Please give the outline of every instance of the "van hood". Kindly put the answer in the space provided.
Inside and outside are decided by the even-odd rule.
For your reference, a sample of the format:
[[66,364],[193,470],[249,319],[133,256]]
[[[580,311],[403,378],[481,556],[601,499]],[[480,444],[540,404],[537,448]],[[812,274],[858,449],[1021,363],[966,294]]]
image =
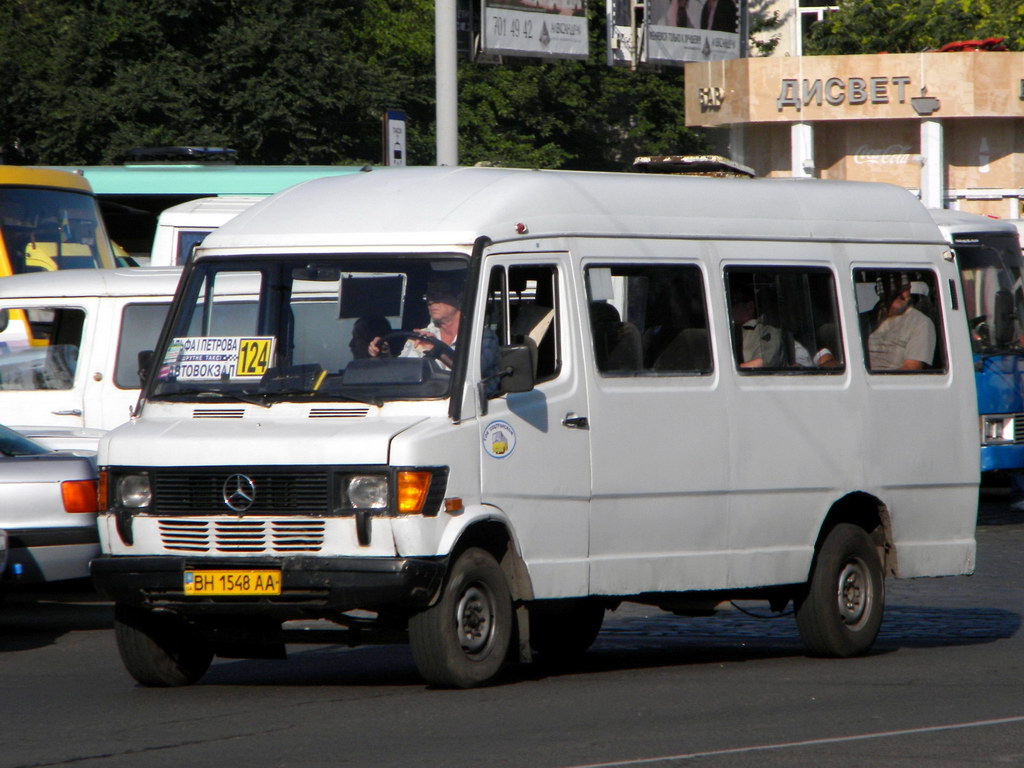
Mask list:
[[244,418],[205,419],[187,418],[146,418],[124,424],[107,434],[100,443],[99,462],[101,466],[185,466],[380,465],[387,464],[392,438],[429,417],[407,414],[401,417],[371,417],[352,419],[274,419],[248,415]]

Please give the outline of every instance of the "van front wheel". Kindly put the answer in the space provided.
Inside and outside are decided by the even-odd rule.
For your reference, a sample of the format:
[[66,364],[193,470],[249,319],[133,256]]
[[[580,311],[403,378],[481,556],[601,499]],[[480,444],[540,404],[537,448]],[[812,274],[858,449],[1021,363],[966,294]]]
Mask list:
[[507,655],[512,634],[511,598],[505,576],[497,562],[488,552],[478,548],[469,548],[459,556],[452,567],[440,598],[435,605],[413,616],[409,622],[409,639],[414,660],[421,675],[430,683],[447,687],[469,688],[488,682],[499,672]]
[[175,619],[117,603],[115,607],[115,636],[121,658],[128,672],[142,685],[154,687],[172,687],[188,685],[198,681],[208,669],[213,657],[213,652],[209,645],[193,635],[184,623]]
[[838,524],[827,536],[819,551],[805,597],[797,604],[796,619],[801,638],[812,655],[836,657],[849,657],[864,653],[873,645],[878,633],[884,610],[884,574],[878,553],[868,534],[861,528],[851,524]]

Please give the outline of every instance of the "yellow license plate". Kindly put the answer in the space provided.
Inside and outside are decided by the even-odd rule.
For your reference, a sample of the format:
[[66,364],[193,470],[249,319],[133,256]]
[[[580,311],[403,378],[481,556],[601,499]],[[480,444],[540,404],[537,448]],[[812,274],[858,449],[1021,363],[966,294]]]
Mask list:
[[272,570],[191,570],[184,573],[184,593],[190,596],[260,596],[281,594],[281,572]]

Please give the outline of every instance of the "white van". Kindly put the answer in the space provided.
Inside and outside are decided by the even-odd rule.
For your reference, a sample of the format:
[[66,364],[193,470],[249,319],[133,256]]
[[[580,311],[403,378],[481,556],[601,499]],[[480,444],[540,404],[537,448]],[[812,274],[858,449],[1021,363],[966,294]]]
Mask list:
[[[204,675],[213,655],[280,657],[286,642],[326,641],[291,621],[322,618],[338,624],[337,642],[390,642],[407,637],[420,673],[435,684],[470,687],[494,678],[509,654],[564,656],[584,651],[598,634],[604,611],[630,600],[685,615],[704,615],[729,599],[763,599],[777,612],[793,602],[801,635],[812,654],[847,657],[870,649],[882,620],[885,578],[969,574],[974,569],[978,466],[976,407],[970,348],[957,268],[927,210],[903,190],[882,185],[469,168],[414,168],[313,181],[274,195],[208,237],[187,269],[135,417],[102,440],[99,459],[108,495],[100,521],[103,555],[92,563],[93,580],[116,604],[116,635],[125,667],[143,685],[185,685]],[[260,306],[245,330],[224,331],[214,303],[222,284],[242,279],[258,287]],[[911,284],[924,284],[935,301],[926,313],[904,306]]]
[[49,447],[57,449],[95,452],[101,435],[127,420],[139,396],[138,351],[153,348],[181,274],[181,269],[122,268],[114,270],[70,270],[13,276],[0,281],[0,407],[3,423]]
[[[95,456],[101,435],[128,420],[138,400],[140,388],[139,353],[153,348],[169,311],[182,269],[145,267],[110,270],[78,270],[20,275],[0,280],[0,413],[4,424],[47,447]],[[225,303],[219,310],[232,318],[254,312],[256,298],[239,282],[238,289],[219,296]]]
[[172,206],[162,211],[158,219],[148,266],[180,266],[185,264],[195,248],[208,234],[257,202],[266,199],[265,195],[225,195],[199,198]]

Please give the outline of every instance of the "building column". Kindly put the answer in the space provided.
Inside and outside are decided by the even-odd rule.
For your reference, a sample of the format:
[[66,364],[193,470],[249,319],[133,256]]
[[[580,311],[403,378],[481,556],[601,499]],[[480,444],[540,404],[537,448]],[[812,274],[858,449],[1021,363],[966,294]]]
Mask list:
[[746,125],[735,123],[729,126],[729,153],[730,159],[743,164],[748,164],[746,158]]
[[814,141],[813,126],[808,123],[793,123],[791,127],[791,175],[795,178],[810,178],[816,175],[814,155]]
[[920,155],[921,159],[920,182],[920,194],[922,203],[929,208],[944,208],[946,204],[945,171],[942,122],[938,120],[922,120],[920,130]]

